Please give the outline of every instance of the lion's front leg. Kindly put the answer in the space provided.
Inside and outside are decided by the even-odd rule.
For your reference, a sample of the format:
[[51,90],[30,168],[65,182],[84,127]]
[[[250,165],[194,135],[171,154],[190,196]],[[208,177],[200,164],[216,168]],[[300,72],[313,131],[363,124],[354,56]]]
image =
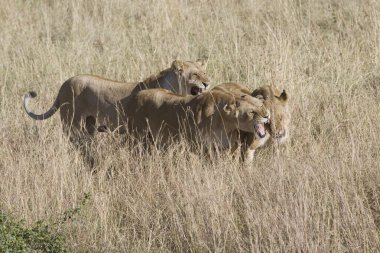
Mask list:
[[254,158],[256,149],[264,145],[269,139],[269,134],[266,134],[264,138],[260,138],[254,135],[256,134],[250,133],[245,133],[241,135],[242,147],[242,157],[244,161],[246,164],[252,162]]
[[253,133],[246,132],[244,131],[240,131],[241,152],[241,158],[244,163],[250,162],[253,160],[255,149],[253,145],[255,138]]
[[251,163],[253,161],[255,152],[256,149],[254,149],[248,148],[243,155],[244,163],[247,164]]

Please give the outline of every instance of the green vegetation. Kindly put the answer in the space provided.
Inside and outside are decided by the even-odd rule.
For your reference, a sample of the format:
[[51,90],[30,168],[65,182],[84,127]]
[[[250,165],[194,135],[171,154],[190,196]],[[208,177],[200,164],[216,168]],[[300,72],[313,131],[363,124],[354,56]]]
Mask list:
[[80,212],[85,205],[89,198],[89,194],[85,194],[83,199],[80,203],[78,207],[68,210],[64,213],[62,219],[58,222],[50,224],[51,223],[41,220],[27,227],[24,220],[18,221],[10,215],[0,211],[0,252],[7,253],[40,252],[57,253],[68,252],[68,247],[64,235],[59,232],[59,225],[74,219]]
[[43,221],[39,221],[29,227],[27,227],[23,221],[18,221],[2,212],[0,212],[0,252],[8,253],[19,252],[49,252],[53,253],[68,252],[64,237]]

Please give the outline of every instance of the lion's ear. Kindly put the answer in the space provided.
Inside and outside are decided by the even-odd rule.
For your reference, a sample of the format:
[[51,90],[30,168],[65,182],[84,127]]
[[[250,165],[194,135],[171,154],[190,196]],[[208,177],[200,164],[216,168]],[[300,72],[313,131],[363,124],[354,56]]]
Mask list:
[[199,105],[199,107],[197,107],[195,115],[196,123],[199,124],[202,120],[203,119],[207,118],[213,115],[215,111],[213,103],[206,103],[202,105]]
[[239,112],[238,112],[236,103],[232,103],[234,104],[225,104],[223,107],[224,112],[228,115],[231,116],[233,116],[237,118]]
[[288,97],[288,96],[285,90],[284,89],[279,97],[280,100],[287,101]]
[[184,68],[183,64],[184,65],[182,61],[178,60],[176,60],[172,62],[172,69],[177,70],[181,72],[183,71],[183,66]]
[[260,99],[258,96],[260,96],[265,100],[270,96],[269,91],[268,92],[265,88],[264,90],[261,86],[261,88],[255,89],[251,94],[251,96],[256,97]]
[[197,59],[196,63],[200,65],[203,70],[205,70],[207,67],[207,59]]

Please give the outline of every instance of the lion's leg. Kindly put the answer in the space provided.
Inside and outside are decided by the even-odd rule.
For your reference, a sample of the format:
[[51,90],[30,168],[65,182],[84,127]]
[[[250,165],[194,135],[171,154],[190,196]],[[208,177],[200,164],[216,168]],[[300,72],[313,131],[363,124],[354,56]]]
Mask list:
[[96,121],[95,117],[91,116],[87,116],[85,119],[85,130],[90,136],[94,136],[97,130],[96,125]]
[[78,122],[79,120],[80,124],[80,130],[78,134],[79,139],[77,143],[86,163],[92,168],[94,167],[96,158],[96,152],[94,144],[94,136],[97,130],[96,125],[96,120],[94,116],[81,117],[76,115],[73,120],[73,121]]
[[251,163],[253,161],[255,152],[256,149],[253,149],[249,148],[245,151],[244,158],[244,162],[247,164]]
[[88,164],[90,168],[94,167],[95,162],[94,155],[94,151],[93,138],[90,134],[85,131],[85,127],[79,128],[75,126],[71,125],[72,126],[67,126],[64,128],[68,134],[69,140],[80,153],[83,157],[84,161]]
[[269,134],[268,134],[263,138],[256,138],[254,134],[250,134],[247,139],[247,144],[246,142],[247,147],[245,150],[244,157],[244,161],[245,163],[249,163],[253,161],[256,149],[262,146],[267,142],[269,138]]
[[240,151],[242,148],[240,136],[240,132],[236,131],[236,132],[232,134],[231,139],[231,144],[230,151],[232,155],[233,159],[241,159],[241,156],[239,155],[241,151]]
[[242,131],[240,131],[241,151],[241,158],[244,163],[248,163],[252,161],[254,156],[255,149],[253,145],[255,140],[255,137],[253,133],[246,132]]
[[70,141],[74,146],[78,150],[79,150],[85,161],[91,168],[95,165],[95,160],[93,156],[93,138],[95,126],[95,118],[88,117],[83,119],[81,115],[73,113],[73,109],[68,106],[65,108],[61,109],[61,119],[64,133],[68,136]]
[[72,105],[70,104],[66,104],[62,106],[61,105],[60,111],[61,121],[64,134],[68,137],[71,142],[75,142],[77,138],[78,132],[79,134],[80,124],[80,120],[76,119],[74,119],[74,109]]

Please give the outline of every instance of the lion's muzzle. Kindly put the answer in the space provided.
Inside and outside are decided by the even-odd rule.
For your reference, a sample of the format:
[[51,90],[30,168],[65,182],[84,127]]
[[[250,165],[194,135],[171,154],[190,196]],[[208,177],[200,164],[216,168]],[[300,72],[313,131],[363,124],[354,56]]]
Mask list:
[[257,134],[260,138],[264,138],[266,135],[266,130],[264,126],[264,123],[259,123],[255,124],[255,129]]
[[202,93],[203,89],[197,86],[193,86],[190,91],[191,93],[191,95],[198,95]]
[[203,82],[202,81],[202,86],[204,87],[201,87],[197,85],[198,86],[193,86],[190,91],[191,95],[198,95],[200,94],[210,86],[207,83]]

